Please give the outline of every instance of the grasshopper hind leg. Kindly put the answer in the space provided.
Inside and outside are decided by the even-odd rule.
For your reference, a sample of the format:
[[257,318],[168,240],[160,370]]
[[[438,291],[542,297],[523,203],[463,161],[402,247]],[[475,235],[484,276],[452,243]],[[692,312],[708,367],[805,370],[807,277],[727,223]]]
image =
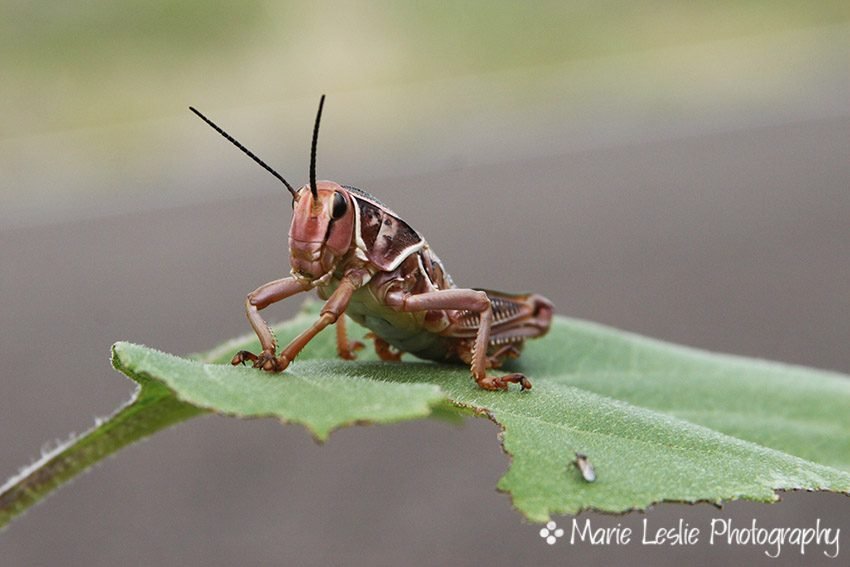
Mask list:
[[[468,340],[460,344],[458,348],[458,357],[464,362],[471,365],[473,377],[481,388],[488,390],[507,390],[510,383],[518,384],[523,391],[533,388],[531,382],[524,374],[514,373],[503,376],[490,376],[485,373],[476,376],[475,372],[476,358],[474,354],[475,348],[475,340]],[[512,344],[502,346],[487,355],[485,366],[488,369],[499,369],[507,358],[517,358],[521,352],[519,346]]]
[[471,344],[467,343],[458,353],[461,359],[469,363],[472,376],[480,388],[487,390],[507,390],[510,383],[519,384],[522,390],[527,390],[532,388],[530,380],[522,374],[515,373],[504,376],[489,376],[486,370],[493,365],[488,357],[488,347],[490,343],[490,333],[494,317],[492,304],[486,293],[479,290],[453,288],[453,289],[415,294],[397,292],[386,295],[387,303],[397,309],[405,311],[450,310],[474,312],[478,315],[476,336]]

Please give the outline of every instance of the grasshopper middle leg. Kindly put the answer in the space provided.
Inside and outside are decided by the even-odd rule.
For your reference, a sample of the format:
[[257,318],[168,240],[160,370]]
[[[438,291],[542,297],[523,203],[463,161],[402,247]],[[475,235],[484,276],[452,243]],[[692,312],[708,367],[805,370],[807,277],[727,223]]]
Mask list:
[[364,348],[364,343],[357,341],[349,341],[346,330],[346,319],[344,315],[340,315],[335,324],[336,330],[337,353],[340,358],[347,360],[353,360],[357,358],[355,352]]
[[370,277],[367,271],[362,269],[356,269],[348,272],[342,277],[338,286],[322,307],[319,319],[289,343],[280,353],[275,362],[274,370],[279,372],[284,370],[303,348],[322,330],[329,325],[336,323],[343,316],[355,290],[367,283]]

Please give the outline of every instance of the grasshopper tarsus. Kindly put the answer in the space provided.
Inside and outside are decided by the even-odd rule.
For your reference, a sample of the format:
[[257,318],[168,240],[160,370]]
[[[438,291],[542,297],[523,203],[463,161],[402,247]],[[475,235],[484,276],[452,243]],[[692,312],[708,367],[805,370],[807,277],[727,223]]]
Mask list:
[[357,341],[352,341],[348,344],[346,349],[338,351],[338,356],[345,360],[356,360],[357,358],[356,352],[362,350],[365,346],[363,342]]
[[281,372],[286,366],[281,359],[275,357],[274,353],[268,351],[264,351],[259,355],[244,350],[239,352],[231,359],[231,364],[235,366],[240,365],[244,366],[246,362],[251,362],[253,368],[261,369],[268,372]]
[[366,335],[367,338],[372,338],[374,341],[374,345],[376,353],[382,361],[395,362],[400,362],[403,352],[394,348],[385,340],[371,332]]
[[515,373],[500,377],[492,376],[485,376],[480,379],[476,379],[477,384],[483,389],[495,391],[496,390],[508,390],[509,384],[514,383],[519,385],[521,391],[529,390],[533,387],[530,381],[525,375],[518,373]]
[[253,365],[253,363],[257,361],[259,357],[251,352],[243,350],[236,353],[232,359],[231,364],[235,366],[238,365],[243,365],[244,367],[246,361],[251,361]]

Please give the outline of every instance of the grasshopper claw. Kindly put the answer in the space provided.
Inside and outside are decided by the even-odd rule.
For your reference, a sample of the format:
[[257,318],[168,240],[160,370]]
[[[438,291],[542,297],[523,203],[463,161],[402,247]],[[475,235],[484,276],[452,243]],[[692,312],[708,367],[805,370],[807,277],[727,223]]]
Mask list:
[[248,351],[243,350],[236,353],[232,359],[231,364],[235,366],[238,365],[245,365],[246,361],[256,362],[259,358],[258,356]]
[[531,381],[524,375],[520,373],[514,373],[500,378],[506,383],[515,383],[520,385],[521,391],[530,390],[532,387]]

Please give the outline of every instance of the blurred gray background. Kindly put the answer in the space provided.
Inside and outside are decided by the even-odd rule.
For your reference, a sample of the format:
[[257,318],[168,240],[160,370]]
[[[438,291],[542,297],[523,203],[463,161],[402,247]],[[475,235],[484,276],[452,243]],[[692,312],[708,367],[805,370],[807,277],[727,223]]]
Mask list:
[[[111,342],[127,339],[177,353],[201,351],[249,330],[241,305],[246,292],[289,271],[285,240],[291,212],[283,187],[187,112],[196,105],[297,184],[306,178],[310,132],[318,96],[328,93],[317,162],[320,177],[358,186],[380,197],[425,235],[460,285],[543,293],[555,302],[558,312],[693,346],[850,373],[850,10],[844,2],[548,3],[244,2],[240,5],[127,1],[40,5],[6,0],[0,4],[0,419],[0,477],[36,458],[43,443],[86,428],[128,398],[133,384],[109,368]],[[815,548],[803,558],[792,548],[770,561],[759,547],[688,548],[547,546],[493,487],[509,463],[496,441],[497,426],[478,418],[458,427],[432,421],[341,430],[320,447],[300,427],[207,416],[190,421],[120,453],[14,522],[0,537],[2,565],[516,564],[725,563],[832,564]],[[839,494],[785,494],[780,504],[668,505],[623,516],[582,515],[600,526],[687,523],[705,527],[714,516],[767,526],[812,526],[816,518],[842,532],[842,558],[850,552],[850,499]],[[288,318],[300,307],[298,299],[269,309],[271,319]]]

